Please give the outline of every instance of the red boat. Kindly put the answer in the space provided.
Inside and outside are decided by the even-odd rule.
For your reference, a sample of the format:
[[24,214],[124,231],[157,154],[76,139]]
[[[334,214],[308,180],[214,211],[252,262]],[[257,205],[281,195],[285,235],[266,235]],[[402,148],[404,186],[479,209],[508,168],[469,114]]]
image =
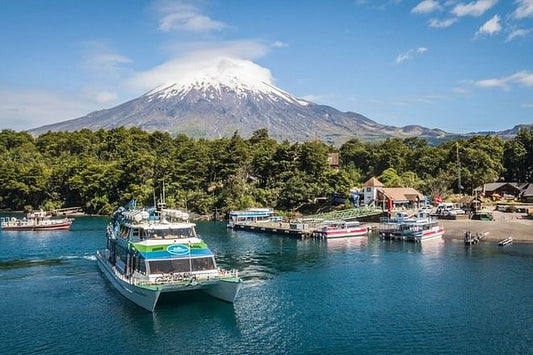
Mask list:
[[313,234],[319,237],[327,239],[338,238],[364,236],[368,234],[368,228],[360,225],[359,221],[353,221],[349,222],[345,221],[325,221],[321,227],[315,230]]
[[74,220],[70,218],[54,219],[50,218],[45,212],[41,211],[42,212],[28,214],[25,218],[6,217],[1,219],[1,229],[5,231],[36,231],[59,230],[68,230]]

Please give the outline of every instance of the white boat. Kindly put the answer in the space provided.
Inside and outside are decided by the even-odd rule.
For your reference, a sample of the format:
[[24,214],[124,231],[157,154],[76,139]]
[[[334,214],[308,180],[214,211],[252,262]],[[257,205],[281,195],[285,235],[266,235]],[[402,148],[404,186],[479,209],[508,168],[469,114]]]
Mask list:
[[363,226],[357,221],[345,221],[340,220],[336,221],[327,221],[323,222],[321,226],[313,232],[314,235],[320,238],[330,239],[335,238],[354,237],[367,235],[369,229],[365,226]]
[[196,235],[195,224],[188,222],[188,214],[178,210],[161,208],[161,209],[138,210],[133,202],[126,208],[121,208],[115,212],[112,222],[108,226],[106,235],[107,247],[97,251],[96,256],[100,269],[119,293],[146,310],[153,312],[161,294],[185,292],[200,290],[214,297],[227,302],[234,302],[243,283],[235,269],[229,271],[218,268],[213,253],[201,239]]
[[38,212],[28,213],[25,218],[5,217],[0,219],[0,229],[7,231],[37,231],[68,230],[73,222],[73,218],[51,218],[50,214],[42,210]]
[[399,213],[395,218],[390,218],[384,217],[380,219],[379,232],[381,238],[386,239],[394,239],[418,242],[439,238],[444,234],[444,228],[438,224],[438,219],[422,212],[417,215],[418,216],[408,217]]
[[507,237],[507,238],[500,240],[498,243],[499,246],[505,246],[511,244],[513,241],[512,237]]
[[229,216],[229,221],[227,227],[232,229],[235,224],[265,223],[268,222],[278,222],[282,220],[282,217],[276,216],[274,214],[274,210],[270,208],[249,208],[245,210],[230,211]]

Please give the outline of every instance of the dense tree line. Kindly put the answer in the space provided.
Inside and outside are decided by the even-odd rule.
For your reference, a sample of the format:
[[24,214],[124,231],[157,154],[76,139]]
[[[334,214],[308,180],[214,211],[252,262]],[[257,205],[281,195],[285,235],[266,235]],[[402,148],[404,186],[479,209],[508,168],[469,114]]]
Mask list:
[[[34,138],[29,133],[6,130],[0,131],[0,208],[19,210],[31,207],[49,209],[72,206],[82,206],[87,213],[109,214],[118,206],[133,198],[145,205],[153,204],[154,194],[165,184],[167,201],[170,205],[203,214],[211,213],[215,208],[221,212],[253,206],[270,206],[284,210],[292,210],[318,197],[329,196],[335,192],[347,194],[350,188],[359,186],[371,176],[376,176],[388,186],[414,186],[427,195],[444,194],[459,190],[467,194],[481,184],[503,178],[509,181],[533,181],[533,134],[531,130],[523,130],[512,140],[506,141],[490,136],[480,136],[447,142],[432,147],[421,138],[390,139],[377,143],[365,143],[353,138],[338,148],[316,141],[299,143],[279,142],[269,137],[267,130],[258,130],[248,139],[242,138],[237,132],[231,137],[210,140],[190,138],[184,135],[173,136],[162,132],[149,133],[136,128],[118,128],[109,130],[66,132],[50,132]],[[330,169],[327,154],[332,152],[340,152],[340,167],[338,171]]]

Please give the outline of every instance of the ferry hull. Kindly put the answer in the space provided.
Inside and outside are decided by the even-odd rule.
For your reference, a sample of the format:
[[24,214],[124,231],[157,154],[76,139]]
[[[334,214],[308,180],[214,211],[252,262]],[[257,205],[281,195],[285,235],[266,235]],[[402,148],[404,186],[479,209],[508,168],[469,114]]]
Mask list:
[[435,239],[442,237],[444,233],[444,229],[443,228],[439,228],[439,229],[427,231],[424,232],[422,236],[416,237],[416,241],[419,242]]
[[68,230],[72,223],[70,220],[69,222],[50,224],[38,225],[40,224],[32,225],[34,224],[28,225],[13,225],[3,224],[1,229],[5,231],[40,231],[63,230]]
[[176,284],[156,285],[151,288],[139,287],[123,280],[117,276],[110,264],[99,251],[96,255],[99,267],[106,277],[118,292],[131,301],[141,307],[151,312],[153,312],[162,293],[176,293],[200,290],[215,298],[228,302],[233,303],[242,285],[242,280],[238,278],[232,278],[207,281]]
[[1,229],[5,231],[32,231],[35,229],[31,226],[11,226],[13,227],[2,226],[2,228]]
[[119,293],[137,305],[153,313],[154,310],[160,295],[160,291],[147,289],[136,286],[122,280],[114,273],[112,267],[102,255],[97,252],[96,256],[99,268]]
[[204,289],[202,291],[215,298],[228,302],[233,303],[238,294],[240,289],[242,285],[242,280],[238,279],[229,279],[227,280],[221,280],[215,284]]
[[353,237],[364,236],[368,234],[368,232],[367,228],[361,228],[359,229],[347,230],[329,231],[326,233],[322,233],[325,238],[327,239],[340,238]]

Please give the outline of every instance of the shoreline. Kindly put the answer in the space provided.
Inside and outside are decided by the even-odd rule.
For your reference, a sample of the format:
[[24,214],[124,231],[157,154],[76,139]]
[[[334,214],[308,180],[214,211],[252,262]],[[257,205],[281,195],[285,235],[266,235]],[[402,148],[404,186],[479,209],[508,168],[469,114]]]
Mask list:
[[477,233],[488,233],[483,241],[497,242],[508,237],[513,237],[513,242],[522,243],[533,243],[533,220],[527,219],[509,219],[499,220],[497,219],[493,221],[463,220],[439,220],[439,223],[444,227],[445,231],[443,238],[448,239],[458,239],[463,240],[466,232]]
[[[513,243],[533,243],[533,219],[528,219],[524,214],[512,213],[505,213],[497,211],[493,211],[494,221],[486,221],[466,219],[458,220],[449,220],[439,219],[439,223],[445,230],[444,234],[441,238],[446,239],[464,240],[465,232],[471,232],[472,234],[481,233],[488,233],[482,242],[497,242],[508,237],[513,237]],[[372,223],[376,227],[377,229],[378,223]]]

